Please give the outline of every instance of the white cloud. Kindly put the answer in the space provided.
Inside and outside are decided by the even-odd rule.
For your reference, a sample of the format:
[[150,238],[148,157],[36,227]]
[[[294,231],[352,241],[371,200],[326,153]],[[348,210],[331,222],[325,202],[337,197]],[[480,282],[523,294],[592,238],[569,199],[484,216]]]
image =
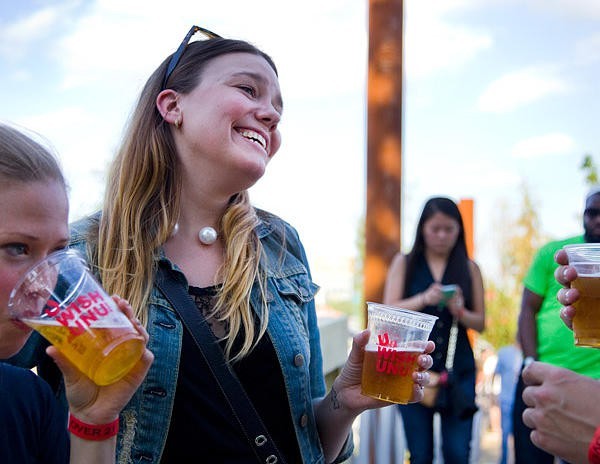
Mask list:
[[539,136],[532,137],[518,142],[514,146],[511,151],[511,155],[516,158],[537,158],[549,155],[559,155],[572,153],[575,147],[575,142],[569,135],[561,133],[550,133]]
[[410,171],[410,183],[409,190],[416,192],[422,192],[421,196],[426,197],[444,192],[449,195],[458,197],[465,196],[471,196],[478,192],[493,190],[497,188],[504,189],[510,186],[516,186],[520,181],[520,176],[517,170],[512,166],[499,163],[493,158],[481,152],[475,156],[463,156],[459,146],[451,146],[446,149],[447,156],[442,157],[437,153],[416,152],[411,153],[412,158],[406,167],[406,171]]
[[537,9],[556,13],[560,18],[569,17],[575,19],[596,20],[600,19],[600,3],[596,0],[530,0],[532,5]]
[[[119,80],[135,78],[134,76],[147,76],[159,63],[162,58],[175,49],[178,44],[165,43],[164,36],[170,37],[168,26],[160,24],[158,15],[148,18],[132,15],[121,14],[109,10],[102,10],[103,4],[101,1],[95,8],[77,22],[76,28],[61,40],[56,55],[61,57],[60,62],[64,67],[63,71],[64,75],[63,87],[68,88],[90,85],[96,82],[113,82],[117,84]],[[187,30],[181,33],[182,38]]]
[[35,12],[33,14],[5,27],[2,34],[3,39],[20,43],[30,42],[34,41],[42,35],[53,26],[58,16],[58,12],[55,8],[49,7]]
[[2,24],[0,28],[0,54],[6,57],[13,58],[25,54],[29,45],[43,37],[48,29],[50,29],[56,20],[57,16],[56,10],[52,8],[48,8],[35,12],[27,17],[10,24]]
[[112,141],[106,136],[114,130],[110,127],[112,121],[108,120],[100,115],[93,114],[81,107],[70,106],[16,120],[18,124],[36,132],[45,138],[47,134],[52,134],[51,139],[45,141],[58,156],[70,188],[71,216],[75,218],[92,211],[97,208],[103,194],[104,184],[104,176],[109,162],[113,155]]
[[258,14],[252,16],[251,21],[246,14],[235,15],[231,13],[247,11],[246,0],[223,0],[212,5],[196,18],[190,16],[189,12],[199,9],[197,0],[175,0],[170,3],[170,21],[165,21],[164,2],[134,0],[136,1],[99,0],[77,23],[73,32],[62,40],[58,52],[64,67],[64,87],[71,88],[102,82],[120,81],[128,79],[143,82],[165,57],[175,50],[192,23],[206,27],[226,37],[248,40],[272,56],[281,72],[281,84],[283,92],[292,87],[297,98],[336,94],[363,89],[366,76],[367,24],[364,19],[367,6],[354,0],[308,0],[296,5],[276,0],[262,0]]
[[477,106],[480,111],[499,113],[508,112],[553,94],[563,93],[568,90],[567,84],[558,76],[548,69],[537,67],[530,67],[503,75],[489,85],[478,99]]
[[23,69],[15,69],[14,71],[10,72],[7,76],[7,78],[11,81],[21,84],[25,83],[29,83],[32,79],[32,77],[31,73]]
[[0,22],[0,55],[13,59],[25,56],[29,53],[31,48],[40,44],[48,45],[52,38],[53,34],[57,34],[57,26],[62,23],[68,23],[72,10],[78,6],[79,0],[68,0],[60,4],[47,7],[37,10],[33,10],[30,15],[14,20],[9,23],[4,23]]
[[77,132],[80,128],[90,124],[90,117],[83,108],[71,106],[72,107],[62,107],[50,112],[42,113],[42,112],[20,119],[19,122],[26,126],[43,133],[57,133],[66,136]]
[[405,70],[408,77],[423,77],[437,71],[452,68],[459,68],[482,51],[491,47],[493,42],[492,37],[487,33],[458,25],[452,24],[442,16],[447,12],[469,4],[465,1],[445,2],[424,2],[415,0],[406,3],[405,24]]
[[600,32],[593,35],[580,40],[575,44],[575,53],[577,63],[587,64],[596,62],[600,61]]

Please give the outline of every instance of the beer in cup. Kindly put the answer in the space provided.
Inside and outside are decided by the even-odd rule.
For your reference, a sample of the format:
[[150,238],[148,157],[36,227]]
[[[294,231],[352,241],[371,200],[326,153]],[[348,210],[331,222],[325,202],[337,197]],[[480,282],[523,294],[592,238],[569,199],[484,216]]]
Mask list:
[[435,322],[439,318],[435,316],[376,303],[368,302],[368,327],[370,331],[370,337],[365,349],[362,374],[361,389],[362,394],[393,403],[407,404],[412,396],[413,390],[413,374],[417,368],[418,356],[424,352],[429,336]]
[[600,347],[600,243],[583,243],[578,244],[565,245],[564,248],[568,256],[569,264],[576,269],[578,278],[570,284],[578,290],[580,295],[579,299],[574,305],[576,312],[573,321],[573,328],[575,344],[582,346]]
[[8,308],[12,318],[23,323],[36,330],[59,350],[83,373],[98,385],[107,385],[115,382],[128,373],[141,357],[145,348],[144,340],[113,300],[93,277],[81,255],[74,250],[62,250],[53,253],[35,265],[19,280],[9,296]]

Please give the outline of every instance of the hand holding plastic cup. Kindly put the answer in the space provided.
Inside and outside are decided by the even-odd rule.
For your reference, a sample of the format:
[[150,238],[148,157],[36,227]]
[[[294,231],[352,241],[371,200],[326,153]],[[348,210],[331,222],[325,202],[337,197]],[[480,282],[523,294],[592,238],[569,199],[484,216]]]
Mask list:
[[75,250],[62,250],[51,254],[31,268],[17,283],[9,296],[8,309],[12,318],[25,324],[36,330],[58,349],[83,373],[98,385],[106,385],[116,382],[128,373],[141,357],[145,348],[145,342],[142,336],[95,279],[81,256]]
[[573,330],[576,345],[585,346],[600,347],[600,243],[582,243],[567,245],[563,247],[567,254],[569,261],[569,265],[574,267],[577,272],[577,279],[570,284],[579,291],[579,300],[574,303],[576,311],[573,321]]
[[422,313],[376,303],[368,302],[368,328],[370,332],[370,337],[365,349],[361,387],[362,394],[393,403],[407,404],[413,395],[413,374],[416,370],[419,355],[424,352],[431,331],[438,317]]

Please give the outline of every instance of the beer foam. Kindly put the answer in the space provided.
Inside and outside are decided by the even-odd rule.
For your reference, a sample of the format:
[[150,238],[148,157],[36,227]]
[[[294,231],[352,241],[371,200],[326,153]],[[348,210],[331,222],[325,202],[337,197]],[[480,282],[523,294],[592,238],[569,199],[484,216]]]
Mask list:
[[585,271],[581,269],[577,269],[577,266],[576,268],[578,277],[597,278],[599,278],[600,276],[600,271],[594,272],[585,272]]
[[[65,326],[54,319],[46,318],[22,318],[21,321],[33,327],[37,326],[56,327],[80,327],[76,324],[69,324],[69,326]],[[111,320],[113,321],[96,321],[88,328],[93,329],[99,328],[102,329],[120,329],[128,327],[128,324],[126,323],[119,324],[119,321]]]
[[369,342],[365,347],[365,351],[374,352],[378,351],[379,348],[383,348],[389,351],[415,352],[420,353],[424,351],[425,346],[427,342],[411,342],[397,346],[392,347],[390,346],[382,346],[375,343]]

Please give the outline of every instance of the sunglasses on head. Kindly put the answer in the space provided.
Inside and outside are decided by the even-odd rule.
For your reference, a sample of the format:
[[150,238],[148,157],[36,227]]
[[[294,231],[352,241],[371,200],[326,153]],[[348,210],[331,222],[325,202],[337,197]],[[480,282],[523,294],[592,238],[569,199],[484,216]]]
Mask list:
[[161,90],[165,90],[167,82],[170,76],[176,67],[192,36],[198,32],[203,33],[208,39],[221,38],[221,36],[207,29],[193,25],[190,29],[177,49],[171,58],[167,67],[163,81],[162,85]]
[[584,212],[584,215],[589,216],[587,217],[594,218],[600,216],[600,209],[596,208],[586,208]]

